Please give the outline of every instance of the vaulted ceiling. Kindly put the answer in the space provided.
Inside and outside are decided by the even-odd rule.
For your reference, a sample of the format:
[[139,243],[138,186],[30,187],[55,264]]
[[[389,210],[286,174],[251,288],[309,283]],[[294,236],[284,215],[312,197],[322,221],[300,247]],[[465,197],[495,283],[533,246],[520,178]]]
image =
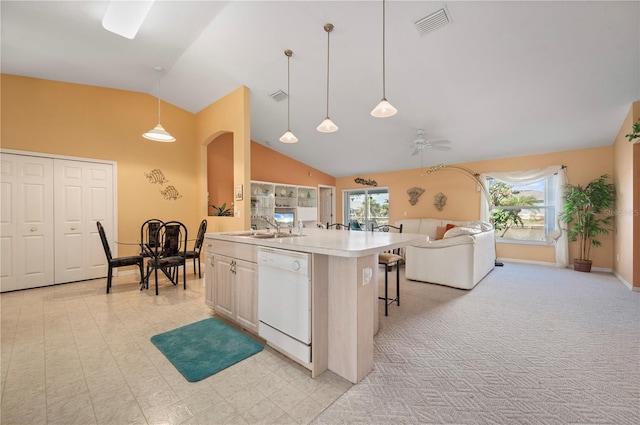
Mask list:
[[[369,115],[382,96],[382,1],[155,1],[137,36],[131,41],[102,29],[101,20],[109,2],[103,1],[1,1],[1,64],[3,73],[157,94],[156,66],[163,66],[162,99],[194,113],[244,84],[251,89],[251,137],[255,141],[337,177],[421,167],[420,155],[411,156],[417,129],[424,129],[427,140],[450,140],[451,151],[424,150],[424,165],[464,162],[608,145],[612,143],[632,102],[640,99],[640,3],[635,1],[578,1],[446,2],[389,0],[386,5],[386,95],[399,113],[383,120]],[[300,141],[289,146],[277,141],[287,128],[287,101],[275,101],[268,95],[279,90],[287,91],[287,60],[284,49],[294,50],[291,60],[291,129]],[[329,114],[340,130],[323,135],[315,130],[326,114],[327,34],[322,27],[329,22],[336,27],[331,34],[329,104]],[[451,22],[421,36],[414,22],[444,7]]]

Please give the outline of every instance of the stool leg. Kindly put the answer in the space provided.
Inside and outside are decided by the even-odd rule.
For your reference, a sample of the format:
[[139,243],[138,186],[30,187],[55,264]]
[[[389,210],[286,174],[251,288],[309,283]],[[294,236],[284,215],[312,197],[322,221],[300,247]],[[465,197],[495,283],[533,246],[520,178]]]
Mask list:
[[385,265],[385,295],[384,299],[385,307],[385,316],[388,316],[388,271],[388,267],[389,266]]
[[400,306],[400,290],[399,271],[399,263],[396,263],[396,272],[397,276],[396,287],[396,297],[397,305]]

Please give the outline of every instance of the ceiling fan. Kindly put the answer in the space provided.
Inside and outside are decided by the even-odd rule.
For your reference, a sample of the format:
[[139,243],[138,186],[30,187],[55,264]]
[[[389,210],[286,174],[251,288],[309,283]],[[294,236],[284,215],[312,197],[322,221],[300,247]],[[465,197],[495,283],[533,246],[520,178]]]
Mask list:
[[411,143],[414,149],[412,153],[412,157],[422,152],[426,149],[432,149],[446,151],[452,148],[444,145],[451,143],[447,140],[431,141],[427,140],[424,136],[425,131],[422,129],[417,129],[417,138]]

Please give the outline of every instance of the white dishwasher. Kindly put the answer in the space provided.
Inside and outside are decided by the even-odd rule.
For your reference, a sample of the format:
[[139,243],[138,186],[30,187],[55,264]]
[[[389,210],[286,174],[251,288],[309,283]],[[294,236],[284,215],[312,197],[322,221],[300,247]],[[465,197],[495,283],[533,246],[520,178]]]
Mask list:
[[259,335],[265,339],[270,345],[306,365],[311,363],[311,254],[264,247],[258,247],[258,301]]

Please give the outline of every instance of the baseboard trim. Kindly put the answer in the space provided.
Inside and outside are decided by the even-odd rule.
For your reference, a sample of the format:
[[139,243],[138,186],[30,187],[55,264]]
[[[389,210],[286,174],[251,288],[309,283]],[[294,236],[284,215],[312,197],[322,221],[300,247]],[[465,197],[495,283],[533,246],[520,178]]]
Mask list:
[[[496,262],[497,261],[507,262],[514,263],[519,263],[544,266],[556,268],[561,268],[556,266],[555,262],[545,262],[528,260],[511,258],[497,258]],[[609,273],[614,273],[613,269],[609,268],[599,267],[592,267],[591,271],[595,271]],[[572,269],[572,264],[568,264],[565,268],[569,268]]]
[[620,274],[615,271],[613,273],[619,281],[625,285],[629,290],[633,291],[640,292],[640,287],[635,287],[629,282],[624,279]]
[[496,259],[497,262],[518,263],[528,264],[533,265],[537,265],[549,267],[554,267],[555,269],[555,263],[550,262],[546,262],[527,260],[522,259],[506,258],[499,258],[501,257],[497,258]]

